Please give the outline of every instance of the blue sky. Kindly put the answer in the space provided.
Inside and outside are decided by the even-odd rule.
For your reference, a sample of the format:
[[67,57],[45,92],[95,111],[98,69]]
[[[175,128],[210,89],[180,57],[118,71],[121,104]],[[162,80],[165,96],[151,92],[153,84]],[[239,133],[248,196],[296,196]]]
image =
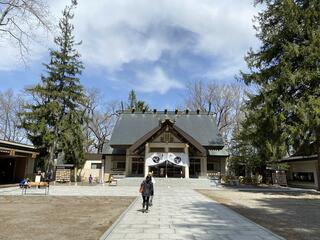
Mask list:
[[[75,36],[77,40],[82,40],[83,44],[78,48],[85,66],[81,80],[82,84],[87,88],[96,88],[102,92],[104,102],[115,100],[127,101],[128,92],[133,89],[137,92],[138,98],[146,101],[151,107],[160,109],[167,108],[172,109],[178,106],[183,106],[186,92],[186,84],[195,80],[225,82],[235,82],[234,76],[238,73],[240,69],[245,70],[246,66],[243,58],[250,47],[256,48],[258,44],[252,25],[253,16],[257,14],[258,9],[253,7],[253,0],[164,0],[160,1],[140,0],[93,0],[89,1],[79,0],[79,4],[75,12],[75,17],[73,22],[75,26]],[[53,34],[44,34],[39,28],[36,33],[42,41],[30,42],[31,53],[25,66],[19,61],[17,50],[10,39],[0,41],[0,91],[10,88],[18,92],[27,86],[40,82],[40,75],[45,72],[42,63],[48,62],[48,47],[52,47]],[[70,2],[66,0],[49,1],[53,19],[60,18],[62,9]]]

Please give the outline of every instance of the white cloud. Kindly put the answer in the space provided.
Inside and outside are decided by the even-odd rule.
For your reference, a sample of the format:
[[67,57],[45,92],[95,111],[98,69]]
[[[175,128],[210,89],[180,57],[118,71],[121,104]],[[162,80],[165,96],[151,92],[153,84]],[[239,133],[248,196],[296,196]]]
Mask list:
[[[83,40],[81,51],[85,59],[89,62],[99,64],[106,67],[110,70],[118,70],[126,63],[133,61],[155,61],[159,59],[164,51],[176,52],[182,49],[198,53],[224,57],[224,59],[242,58],[249,47],[256,44],[252,27],[252,19],[257,10],[252,5],[251,1],[213,0],[168,0],[158,1],[142,0],[132,1],[128,0],[106,1],[80,1],[76,14],[75,23],[79,39]],[[176,42],[174,36],[170,36],[166,30],[171,28],[182,29],[196,35],[196,42],[189,43],[178,37]]]
[[[232,80],[235,76],[239,76],[240,70],[246,70],[247,68],[244,61],[243,60],[235,59],[231,60],[227,61],[223,61],[216,63],[205,73],[202,76],[205,79],[209,79],[218,81],[225,80],[225,79]],[[200,77],[202,77],[201,76],[197,76]]]
[[12,42],[14,40],[9,40],[5,39],[7,40],[2,40],[0,43],[0,71],[9,71],[28,67],[31,63],[42,58],[44,54],[48,54],[48,46],[42,43],[38,42],[37,43],[37,47],[35,47],[35,43],[31,43],[29,46],[28,53],[24,52],[22,57],[19,47],[16,44]]
[[19,50],[9,45],[8,41],[1,41],[0,44],[0,50],[1,54],[0,59],[0,71],[8,71],[12,69],[15,69],[19,67],[21,63],[22,62],[18,60],[19,58]]
[[[253,7],[252,0],[235,1],[231,0],[163,0],[159,1],[141,0],[96,0],[86,1],[79,1],[74,20],[76,39],[84,42],[79,48],[83,60],[86,65],[99,66],[105,68],[110,72],[125,70],[124,65],[133,62],[155,62],[161,58],[164,52],[168,52],[173,56],[181,51],[185,51],[201,55],[211,56],[219,60],[223,69],[213,69],[219,73],[228,74],[225,69],[235,69],[243,66],[243,57],[249,47],[257,45],[252,26],[252,18],[258,11]],[[150,72],[159,80],[155,81],[150,76],[138,69],[136,70],[141,79],[148,83],[141,87],[141,91],[152,91],[159,90],[162,94],[172,88],[181,88],[182,84],[166,76],[161,68],[155,68]],[[0,49],[2,57],[0,61],[0,69],[16,69],[14,64],[16,52],[12,47],[4,50]],[[71,2],[67,0],[55,0],[50,3],[54,15],[60,18],[63,7]],[[33,44],[32,49],[36,50],[37,54],[30,57],[30,59],[38,59],[41,54],[47,54],[47,48],[42,48],[37,44]],[[203,74],[210,76],[211,72]],[[162,80],[167,84],[160,84]]]
[[152,71],[145,73],[147,72],[138,72],[137,75],[138,84],[136,87],[137,90],[143,92],[159,92],[160,94],[164,94],[168,92],[169,90],[174,89],[183,89],[184,85],[174,79],[169,78],[165,73],[160,67],[155,67]]

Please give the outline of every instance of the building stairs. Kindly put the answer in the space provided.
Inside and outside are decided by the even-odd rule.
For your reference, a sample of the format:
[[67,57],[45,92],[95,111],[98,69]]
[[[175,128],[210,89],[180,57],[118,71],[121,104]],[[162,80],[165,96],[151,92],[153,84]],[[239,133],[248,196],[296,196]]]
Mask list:
[[[211,180],[206,178],[198,178],[200,179],[192,178],[188,179],[180,178],[155,178],[156,183],[155,184],[156,187],[178,187],[199,188],[209,188],[217,185],[217,182]],[[139,186],[144,179],[145,178],[139,177],[124,177],[126,178],[122,178],[118,179],[118,186]]]

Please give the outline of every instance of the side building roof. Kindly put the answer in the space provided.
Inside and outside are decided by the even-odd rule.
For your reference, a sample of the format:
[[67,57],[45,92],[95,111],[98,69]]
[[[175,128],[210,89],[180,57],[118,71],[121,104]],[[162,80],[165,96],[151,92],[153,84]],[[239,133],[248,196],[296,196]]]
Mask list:
[[160,122],[169,119],[174,122],[175,125],[191,136],[203,146],[206,147],[216,147],[221,148],[224,146],[222,138],[217,129],[215,119],[212,114],[191,112],[187,114],[183,113],[167,112],[166,114],[163,112],[144,112],[146,113],[139,112],[135,113],[125,112],[120,114],[119,118],[114,128],[109,144],[112,147],[129,146],[133,144],[147,133],[158,126],[159,126]]

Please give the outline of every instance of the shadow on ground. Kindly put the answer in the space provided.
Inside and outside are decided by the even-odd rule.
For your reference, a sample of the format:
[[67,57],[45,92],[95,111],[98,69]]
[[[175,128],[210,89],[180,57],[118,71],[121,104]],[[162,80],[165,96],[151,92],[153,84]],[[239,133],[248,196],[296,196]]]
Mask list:
[[206,202],[201,202],[189,204],[184,206],[185,211],[191,211],[194,213],[193,216],[197,216],[199,217],[190,219],[186,218],[184,223],[174,224],[174,227],[185,233],[185,239],[255,239],[279,239],[275,236],[272,233],[254,224],[242,217],[235,213],[231,210],[220,204],[204,201]]
[[[311,240],[320,240],[320,201],[319,194],[313,192],[289,191],[291,192],[268,191],[254,190],[256,191],[242,189],[226,190],[228,191],[233,191],[233,195],[227,195],[224,191],[199,190],[199,192],[220,203],[230,208],[260,225],[265,227],[279,235],[289,239],[296,240],[300,239]],[[231,199],[232,196],[238,192],[242,194],[238,199]],[[257,193],[262,195],[262,197],[257,197]]]
[[276,187],[264,186],[244,185],[235,186],[227,185],[223,185],[223,189],[237,191],[241,192],[256,193],[260,193],[270,195],[293,195],[291,196],[309,195],[320,196],[320,192],[312,189],[305,189],[285,188]]

